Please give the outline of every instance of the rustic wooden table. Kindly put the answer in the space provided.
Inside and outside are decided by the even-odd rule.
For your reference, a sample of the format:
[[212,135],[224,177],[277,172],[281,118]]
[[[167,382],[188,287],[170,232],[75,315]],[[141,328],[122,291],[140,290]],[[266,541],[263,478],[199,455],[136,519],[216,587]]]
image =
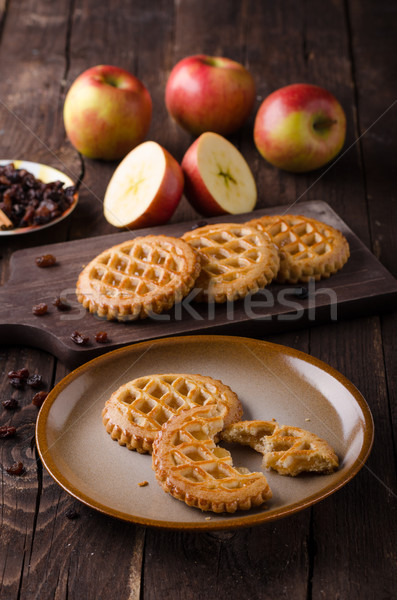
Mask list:
[[[247,65],[257,81],[257,105],[271,91],[289,83],[303,81],[319,84],[334,92],[346,110],[348,126],[345,153],[331,169],[297,176],[277,170],[264,162],[255,149],[252,139],[253,118],[233,140],[241,148],[253,171],[260,191],[258,208],[313,199],[326,200],[390,271],[396,273],[395,145],[396,133],[395,40],[396,8],[392,1],[351,0],[328,2],[209,0],[102,2],[90,0],[3,0],[0,4],[0,157],[21,158],[50,164],[75,176],[80,170],[80,160],[66,138],[62,121],[62,107],[66,91],[79,72],[98,63],[118,65],[134,72],[150,90],[154,109],[149,138],[160,142],[180,161],[192,138],[170,121],[164,105],[164,89],[171,67],[187,54],[204,53],[229,56]],[[48,390],[69,371],[50,354],[29,347],[0,347],[0,399],[17,398],[21,408],[15,412],[0,410],[0,425],[11,424],[17,428],[16,438],[0,440],[1,474],[0,598],[5,600],[58,599],[81,600],[159,598],[293,598],[388,599],[396,596],[396,390],[395,349],[396,315],[387,313],[272,336],[270,340],[308,352],[338,369],[359,388],[373,411],[376,430],[375,444],[367,464],[347,486],[326,500],[294,516],[254,528],[218,533],[169,532],[127,524],[100,514],[74,500],[54,482],[38,460],[33,436],[37,410],[28,391],[12,391],[6,376],[8,371],[23,366],[43,374]],[[79,204],[72,218],[40,234],[2,241],[0,248],[0,276],[3,284],[7,279],[9,257],[15,249],[115,232],[102,216],[102,198],[115,164],[84,160],[85,177]],[[176,223],[196,216],[184,199],[172,220]],[[4,469],[16,461],[22,461],[27,469],[24,476],[13,478]],[[70,509],[79,514],[73,521],[65,516]]]

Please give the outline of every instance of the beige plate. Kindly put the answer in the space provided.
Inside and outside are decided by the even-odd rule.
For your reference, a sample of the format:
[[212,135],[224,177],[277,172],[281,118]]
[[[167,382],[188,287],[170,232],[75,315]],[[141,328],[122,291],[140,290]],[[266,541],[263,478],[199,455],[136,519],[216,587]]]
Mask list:
[[[218,529],[250,526],[286,516],[309,506],[331,494],[348,482],[362,467],[369,454],[373,439],[373,422],[369,408],[358,390],[342,375],[321,361],[290,348],[248,338],[221,336],[189,336],[154,340],[122,348],[96,358],[70,373],[52,390],[39,413],[36,430],[37,445],[42,461],[54,479],[68,492],[86,504],[106,514],[141,524],[176,529]],[[266,475],[274,495],[266,508],[226,515],[203,513],[165,494],[157,483],[151,468],[151,457],[130,451],[114,442],[106,432],[102,423],[101,412],[106,400],[114,390],[127,381],[154,372],[158,373],[177,372],[205,374],[221,380],[238,394],[243,404],[245,419],[275,419],[280,423],[307,429],[326,439],[334,448],[342,466],[332,475],[305,475],[290,479],[270,472]],[[248,447],[230,447],[236,466],[246,466],[252,470],[260,470],[262,456]],[[139,487],[138,482],[149,481],[147,487]]]

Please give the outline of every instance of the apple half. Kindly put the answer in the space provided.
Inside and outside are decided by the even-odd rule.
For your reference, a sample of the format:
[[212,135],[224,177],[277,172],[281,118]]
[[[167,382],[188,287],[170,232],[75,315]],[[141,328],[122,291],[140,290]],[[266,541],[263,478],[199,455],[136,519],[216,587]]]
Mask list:
[[205,132],[188,149],[181,164],[185,179],[185,195],[193,207],[201,214],[205,216],[215,216],[227,214],[239,214],[252,211],[257,201],[257,191],[255,181],[249,166],[237,148],[222,136],[212,132]]
[[141,144],[131,151],[122,161],[116,169],[108,185],[104,199],[104,214],[107,221],[116,227],[133,229],[164,224],[169,220],[177,207],[183,193],[184,177],[180,166],[170,153],[157,143],[152,141],[148,141]]

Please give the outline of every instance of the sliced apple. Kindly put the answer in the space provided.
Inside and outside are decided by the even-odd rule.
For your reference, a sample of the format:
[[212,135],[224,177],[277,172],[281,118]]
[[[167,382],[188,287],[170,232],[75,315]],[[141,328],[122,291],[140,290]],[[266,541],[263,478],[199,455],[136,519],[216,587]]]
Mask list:
[[185,195],[194,208],[204,216],[214,216],[226,214],[239,214],[252,211],[257,201],[257,193],[255,181],[251,171],[246,161],[236,147],[223,137],[213,132],[204,132],[188,149],[181,164],[185,179]]
[[124,158],[115,171],[108,185],[104,199],[104,214],[107,221],[116,227],[133,229],[160,225],[166,223],[174,212],[182,196],[184,179],[181,167],[168,151],[155,142],[149,141],[141,144],[134,149]]

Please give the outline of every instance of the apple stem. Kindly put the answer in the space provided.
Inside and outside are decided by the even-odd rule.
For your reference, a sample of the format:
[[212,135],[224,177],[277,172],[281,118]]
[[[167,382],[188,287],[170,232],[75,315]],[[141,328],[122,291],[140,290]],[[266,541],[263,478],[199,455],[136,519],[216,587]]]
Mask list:
[[336,124],[337,120],[329,118],[330,117],[322,117],[313,123],[313,128],[320,131],[329,129],[331,126]]

